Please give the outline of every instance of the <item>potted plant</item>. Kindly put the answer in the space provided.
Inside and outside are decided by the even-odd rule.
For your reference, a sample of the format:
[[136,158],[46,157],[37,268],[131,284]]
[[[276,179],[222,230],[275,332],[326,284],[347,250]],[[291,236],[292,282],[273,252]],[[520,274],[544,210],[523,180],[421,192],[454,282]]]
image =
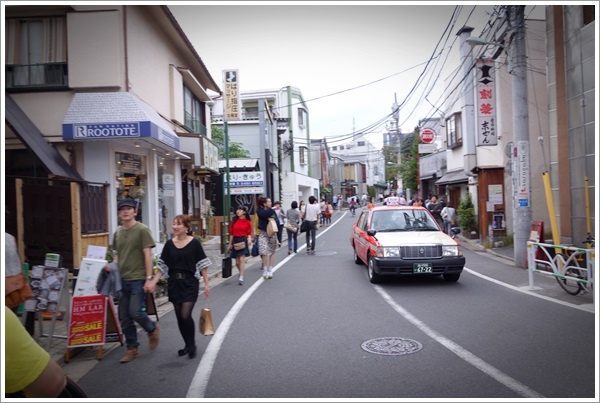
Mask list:
[[[475,211],[470,192],[467,192],[465,197],[461,199],[458,209],[457,208],[458,223],[466,237],[470,237],[474,239],[478,238],[477,229],[477,225],[474,211]],[[474,233],[475,238],[472,237]]]

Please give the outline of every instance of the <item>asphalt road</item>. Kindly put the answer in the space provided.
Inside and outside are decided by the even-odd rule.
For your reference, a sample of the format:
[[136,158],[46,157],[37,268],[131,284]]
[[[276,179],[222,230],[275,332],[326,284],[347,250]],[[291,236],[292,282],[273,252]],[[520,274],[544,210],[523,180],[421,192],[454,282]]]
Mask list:
[[[387,398],[391,399],[500,398],[593,398],[595,391],[595,316],[591,296],[568,297],[552,279],[536,278],[536,290],[529,289],[526,272],[488,254],[465,250],[467,265],[458,283],[445,283],[441,277],[395,280],[378,285],[368,283],[366,268],[354,263],[349,241],[350,226],[355,219],[346,214],[329,227],[319,229],[315,255],[307,255],[303,246],[297,255],[288,256],[284,247],[277,254],[278,265],[272,280],[262,280],[258,260],[248,268],[244,287],[238,285],[236,276],[215,282],[208,302],[218,330],[214,336],[197,336],[198,356],[194,359],[177,356],[177,350],[184,347],[173,312],[165,304],[161,318],[161,343],[155,351],[148,352],[146,335],[141,333],[141,354],[129,364],[118,363],[125,348],[113,348],[78,381],[91,398],[236,398]],[[207,302],[200,299],[195,308],[195,317]]]

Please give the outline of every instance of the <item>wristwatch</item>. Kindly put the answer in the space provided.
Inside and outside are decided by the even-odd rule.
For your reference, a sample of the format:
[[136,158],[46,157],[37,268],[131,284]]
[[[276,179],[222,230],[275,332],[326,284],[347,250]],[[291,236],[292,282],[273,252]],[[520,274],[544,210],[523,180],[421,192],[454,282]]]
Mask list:
[[147,275],[146,280],[152,280],[153,278],[153,276],[148,276]]

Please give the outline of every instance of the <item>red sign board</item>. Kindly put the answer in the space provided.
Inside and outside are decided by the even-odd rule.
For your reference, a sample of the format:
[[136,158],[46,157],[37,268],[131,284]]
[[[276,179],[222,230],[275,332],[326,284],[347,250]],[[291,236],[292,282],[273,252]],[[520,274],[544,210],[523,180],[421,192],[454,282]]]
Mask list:
[[98,295],[76,296],[72,298],[71,310],[71,318],[69,328],[68,347],[87,346],[101,345],[105,344],[107,303],[107,297],[98,293]]
[[436,136],[435,132],[431,129],[426,128],[421,130],[420,135],[421,140],[425,143],[433,143],[433,140],[434,142]]

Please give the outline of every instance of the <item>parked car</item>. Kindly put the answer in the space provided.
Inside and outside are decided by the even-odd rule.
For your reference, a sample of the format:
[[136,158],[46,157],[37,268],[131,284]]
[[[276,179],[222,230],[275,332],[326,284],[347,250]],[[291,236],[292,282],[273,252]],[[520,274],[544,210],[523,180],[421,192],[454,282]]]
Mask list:
[[429,211],[425,208],[401,205],[388,205],[363,209],[352,229],[350,240],[354,253],[354,259],[357,264],[365,264],[368,269],[368,276],[371,283],[377,283],[385,277],[401,276],[443,275],[445,281],[452,282],[458,281],[465,265],[465,260],[458,242],[443,232]]

